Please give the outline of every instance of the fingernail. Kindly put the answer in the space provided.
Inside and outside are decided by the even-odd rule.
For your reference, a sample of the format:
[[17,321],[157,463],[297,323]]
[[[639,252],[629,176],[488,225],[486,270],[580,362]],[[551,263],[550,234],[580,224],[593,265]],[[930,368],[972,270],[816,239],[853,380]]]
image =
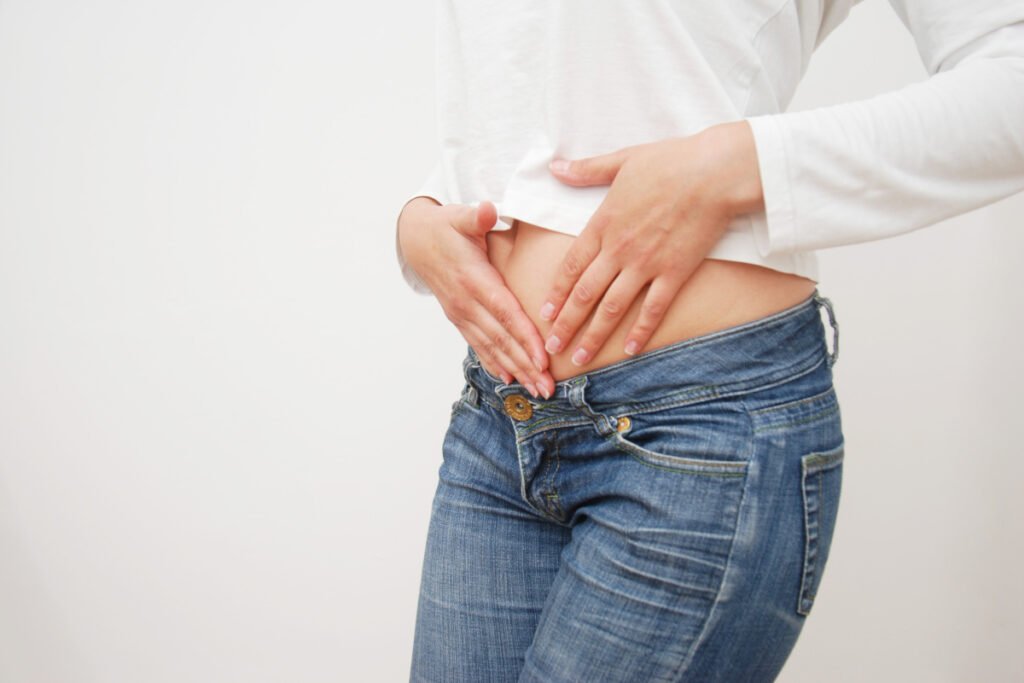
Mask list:
[[567,160],[559,159],[550,162],[549,166],[552,171],[560,173],[567,173],[569,169],[569,163]]
[[550,399],[551,395],[551,391],[547,388],[546,384],[541,386],[541,392],[545,399]]
[[572,362],[577,365],[581,365],[587,360],[588,354],[586,350],[581,347],[576,350],[572,357]]
[[554,312],[554,307],[553,303],[549,302],[545,302],[540,311],[540,317],[544,320],[550,320]]
[[538,394],[535,385],[531,383],[527,383],[526,386],[529,391],[534,398],[536,398]]
[[625,348],[625,352],[629,355],[635,354],[638,349],[638,343],[634,340],[630,340],[627,344]]
[[550,353],[558,353],[561,343],[558,337],[552,334],[547,340],[545,345],[545,349]]

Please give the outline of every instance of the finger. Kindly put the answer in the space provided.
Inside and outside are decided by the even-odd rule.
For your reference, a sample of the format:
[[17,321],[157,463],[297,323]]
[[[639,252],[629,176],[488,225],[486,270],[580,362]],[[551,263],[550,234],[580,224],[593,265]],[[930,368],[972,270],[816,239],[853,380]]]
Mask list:
[[640,313],[626,337],[625,346],[625,354],[634,355],[641,350],[649,340],[665,315],[670,304],[684,281],[677,276],[663,276],[653,279],[640,308]]
[[458,232],[471,237],[479,237],[496,227],[498,217],[495,205],[491,201],[483,200],[475,205],[457,205],[454,209],[454,216],[452,220],[452,225]]
[[506,285],[500,274],[496,278],[498,284],[488,287],[484,306],[501,326],[506,329],[519,344],[535,369],[541,373],[547,370],[549,358],[544,348],[544,344],[540,334],[533,322],[527,315],[519,300]]
[[472,347],[481,361],[481,365],[494,377],[499,377],[505,384],[510,384],[515,380],[506,368],[506,363],[511,366],[510,361],[500,359],[494,352],[494,347],[490,344],[487,336],[478,325],[466,319],[459,328],[463,336]]
[[601,248],[600,241],[596,233],[584,230],[572,243],[565,253],[539,314],[542,320],[553,320],[560,311],[573,288],[583,273],[600,252]]
[[497,270],[489,264],[467,275],[462,285],[460,318],[473,320],[492,345],[497,345],[507,359],[504,366],[525,386],[533,386],[532,395],[544,394],[548,398],[554,393],[555,384],[547,369],[549,360],[539,332]]
[[473,314],[473,320],[488,339],[486,343],[492,346],[492,353],[499,358],[508,359],[501,362],[536,398],[544,389],[549,396],[553,386],[549,387],[544,374],[537,370],[529,355],[507,328],[508,316],[503,321],[494,316],[483,304]]
[[549,353],[559,353],[573,338],[594,307],[603,295],[611,282],[619,274],[619,266],[608,257],[598,256],[579,278],[549,331],[545,347]]
[[495,352],[495,348],[484,331],[467,314],[467,310],[463,304],[454,315],[448,315],[449,319],[460,331],[465,339],[473,348],[480,361],[481,366],[492,376],[507,384],[511,384],[515,379],[506,367],[512,367],[512,363],[506,358],[500,358]]
[[649,279],[634,271],[622,270],[612,283],[596,308],[594,316],[580,340],[571,358],[575,364],[582,365],[592,359],[621,321],[623,317],[646,284]]
[[535,383],[525,371],[522,365],[517,363],[502,346],[501,336],[506,336],[500,327],[495,328],[481,321],[482,325],[477,323],[479,344],[486,354],[496,359],[503,368],[510,368],[512,372],[506,377],[502,376],[506,384],[510,384],[514,381],[518,381],[536,398],[539,392]]
[[622,164],[632,152],[632,147],[626,147],[607,154],[574,160],[558,159],[554,160],[549,164],[549,168],[556,178],[562,182],[573,186],[608,185],[613,182]]

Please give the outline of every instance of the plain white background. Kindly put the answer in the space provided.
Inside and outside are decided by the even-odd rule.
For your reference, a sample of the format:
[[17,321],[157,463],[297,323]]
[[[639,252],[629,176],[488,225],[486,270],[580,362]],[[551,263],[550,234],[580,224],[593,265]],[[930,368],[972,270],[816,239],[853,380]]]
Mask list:
[[[407,680],[422,552],[449,409],[461,386],[465,343],[435,301],[408,291],[394,261],[393,222],[403,200],[421,184],[435,155],[432,3],[350,5],[319,1],[0,0],[0,683],[140,683]],[[1018,304],[1022,195],[906,236],[821,252],[821,293],[833,299],[841,329],[841,355],[835,370],[847,441],[843,501],[821,594],[782,676],[782,681],[1014,681],[1024,676],[1017,649],[1024,633],[1022,461],[1016,431],[1024,372],[1019,347],[1024,317]],[[926,77],[909,35],[883,0],[867,0],[819,49],[792,110],[869,96]]]

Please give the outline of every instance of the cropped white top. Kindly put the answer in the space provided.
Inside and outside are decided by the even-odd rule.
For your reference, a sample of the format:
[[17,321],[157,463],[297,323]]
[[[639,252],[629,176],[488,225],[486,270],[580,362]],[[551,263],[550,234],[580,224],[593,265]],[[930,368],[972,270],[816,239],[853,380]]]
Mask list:
[[[713,124],[746,119],[753,129],[766,210],[737,216],[707,257],[753,263],[819,281],[816,249],[880,239],[917,229],[1024,190],[1024,0],[889,0],[914,39],[929,78],[871,98],[795,112],[785,112],[814,50],[860,0],[518,0],[437,0],[436,68],[439,157],[422,186],[410,198],[427,195],[442,204],[492,201],[499,211],[498,229],[509,229],[515,219],[578,236],[608,191],[608,186],[574,187],[560,182],[547,168],[553,158],[573,159],[607,153],[632,144],[694,134]],[[405,280],[415,292],[433,294],[403,258],[396,232],[396,254]]]

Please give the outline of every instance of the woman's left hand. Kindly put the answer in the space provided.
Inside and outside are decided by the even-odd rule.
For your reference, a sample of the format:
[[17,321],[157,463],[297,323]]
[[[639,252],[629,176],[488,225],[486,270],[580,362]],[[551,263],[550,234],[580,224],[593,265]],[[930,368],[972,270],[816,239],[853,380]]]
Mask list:
[[568,162],[565,170],[552,161],[551,172],[561,181],[572,186],[611,185],[605,198],[566,254],[540,314],[543,320],[554,320],[545,348],[551,353],[559,353],[600,301],[594,316],[572,358],[578,366],[590,360],[603,345],[642,289],[650,282],[640,314],[626,338],[626,353],[632,355],[642,349],[658,326],[677,292],[714,246],[736,214],[763,209],[763,195],[752,131],[745,120],[713,125],[694,135],[629,146],[608,154]]

